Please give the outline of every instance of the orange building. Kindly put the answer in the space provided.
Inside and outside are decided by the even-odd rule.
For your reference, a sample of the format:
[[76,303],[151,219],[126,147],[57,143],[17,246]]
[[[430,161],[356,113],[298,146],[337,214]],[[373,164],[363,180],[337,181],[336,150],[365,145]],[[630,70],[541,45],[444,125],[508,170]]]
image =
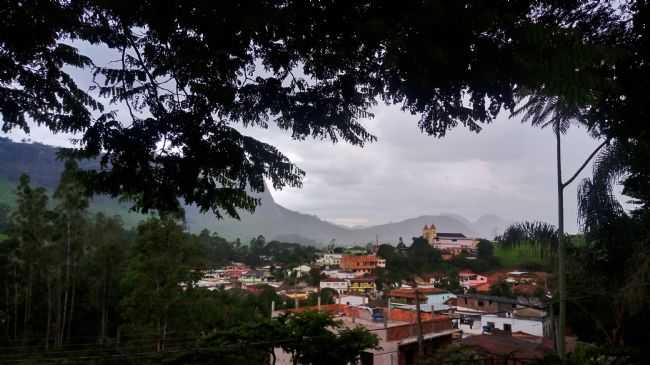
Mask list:
[[341,259],[340,266],[342,270],[346,271],[350,271],[360,276],[368,274],[372,274],[376,268],[380,267],[381,268],[385,267],[385,259],[380,258],[376,255],[363,255],[359,256],[345,255]]

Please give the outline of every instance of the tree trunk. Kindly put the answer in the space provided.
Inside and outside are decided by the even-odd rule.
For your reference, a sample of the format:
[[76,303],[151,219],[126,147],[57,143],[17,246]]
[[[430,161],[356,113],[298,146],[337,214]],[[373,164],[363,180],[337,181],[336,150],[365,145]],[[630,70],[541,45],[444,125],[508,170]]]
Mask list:
[[52,297],[51,288],[51,283],[49,278],[46,278],[47,290],[47,315],[46,328],[45,347],[45,351],[49,350],[50,339],[51,321],[52,306],[52,302],[51,295]]
[[103,345],[105,337],[106,331],[106,284],[104,281],[104,284],[102,288],[101,300],[100,311],[100,324],[99,329],[100,327],[99,338],[99,343]]
[[561,135],[559,130],[556,130],[556,150],[557,172],[558,208],[558,272],[559,308],[558,349],[558,354],[563,361],[565,360],[565,337],[566,315],[566,280],[565,267],[566,263],[565,250],[564,227],[563,201],[564,185],[562,179],[561,143]]
[[167,326],[168,324],[166,316],[165,317],[163,323],[162,333],[161,350],[163,353],[165,350],[165,346],[167,331]]
[[14,327],[13,340],[17,339],[18,329],[18,295],[19,293],[18,284],[17,277],[18,279],[17,272],[17,268],[15,264],[14,267]]
[[24,289],[25,294],[24,301],[23,326],[23,338],[25,341],[28,334],[27,330],[30,319],[30,305],[32,288],[33,274],[33,268],[28,263],[27,268],[28,272],[27,279],[27,284]]
[[67,314],[70,280],[70,234],[71,230],[69,217],[67,218],[66,231],[65,258],[66,262],[65,263],[64,290],[64,294],[62,310],[62,318],[60,324],[58,344],[62,346],[65,333],[67,318]]
[[66,338],[69,340],[71,337],[72,322],[73,318],[75,305],[76,289],[76,280],[74,276],[71,281],[72,281],[72,290],[70,303],[70,307],[68,319],[67,330],[67,334]]
[[56,316],[54,322],[54,330],[53,337],[54,345],[58,347],[59,340],[59,336],[61,324],[62,316],[62,308],[61,310],[62,302],[62,273],[60,268],[57,268],[57,276],[56,274],[57,281],[53,291],[53,298],[57,299],[54,305],[53,312]]
[[[5,279],[5,306],[7,314],[10,313],[10,283],[8,277],[6,281]],[[5,326],[5,334],[8,339],[10,337],[9,332],[10,324],[8,321]]]

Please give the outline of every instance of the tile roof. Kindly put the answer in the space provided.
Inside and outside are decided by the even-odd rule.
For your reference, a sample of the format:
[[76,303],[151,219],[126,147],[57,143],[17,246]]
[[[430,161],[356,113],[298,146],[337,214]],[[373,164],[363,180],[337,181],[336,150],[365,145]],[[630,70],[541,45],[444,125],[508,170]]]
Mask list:
[[437,233],[437,236],[443,238],[466,238],[466,236],[464,234],[460,233]]
[[462,343],[469,346],[476,347],[490,354],[502,356],[510,355],[518,358],[533,359],[540,359],[552,353],[552,348],[549,348],[547,344],[543,343],[537,343],[508,335],[478,335],[471,336],[463,340]]
[[[398,289],[391,290],[388,294],[389,297],[401,298],[414,299],[415,295],[416,288],[400,288]],[[437,288],[419,288],[418,291],[421,299],[425,299],[426,295],[433,294],[447,293],[448,291],[443,289]]]

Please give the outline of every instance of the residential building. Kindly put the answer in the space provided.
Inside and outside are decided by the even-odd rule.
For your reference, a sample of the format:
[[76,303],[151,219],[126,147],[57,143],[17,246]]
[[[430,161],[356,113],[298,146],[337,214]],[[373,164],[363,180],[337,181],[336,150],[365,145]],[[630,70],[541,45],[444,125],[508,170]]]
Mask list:
[[385,260],[373,254],[374,255],[361,255],[357,256],[347,255],[342,256],[340,263],[340,268],[345,271],[354,272],[358,276],[362,276],[368,274],[372,274],[378,268],[384,268],[386,264]]
[[521,332],[537,336],[549,336],[552,332],[550,318],[542,307],[531,302],[508,298],[475,294],[463,294],[456,297],[456,306],[452,311],[452,317],[460,319],[460,327],[465,333],[472,334],[491,333],[495,331],[512,332]]
[[355,306],[359,306],[368,304],[368,297],[364,295],[358,295],[349,294],[345,295],[342,295],[337,298],[337,303],[340,304],[350,305]]
[[355,278],[349,280],[350,284],[349,289],[350,292],[363,293],[374,293],[376,290],[376,286],[375,282],[376,278],[371,276],[366,276],[364,277]]
[[295,267],[290,270],[289,274],[295,273],[296,277],[299,278],[308,275],[311,270],[311,267],[307,265],[300,265],[296,267]]
[[422,232],[422,237],[428,241],[430,245],[440,250],[445,254],[452,255],[456,255],[464,251],[469,252],[474,252],[478,243],[477,239],[467,237],[461,233],[444,233],[438,232],[435,224],[425,225]]
[[356,273],[351,272],[336,270],[324,270],[320,272],[327,277],[339,279],[352,279],[357,277]]
[[339,266],[341,262],[343,255],[341,254],[327,253],[322,256],[316,261],[318,265],[330,267],[331,266]]
[[479,286],[488,283],[488,277],[480,274],[477,274],[470,270],[463,270],[458,273],[460,285],[466,289]]
[[349,290],[350,283],[347,279],[329,278],[325,278],[320,280],[320,284],[319,286],[321,290],[327,288],[333,289],[339,294],[343,294]]
[[[414,312],[400,309],[373,308],[362,306],[352,306],[340,304],[334,304],[288,310],[288,312],[315,311],[325,311],[336,315],[343,325],[349,328],[361,326],[366,328],[377,336],[379,340],[379,350],[369,350],[361,355],[361,364],[386,365],[406,365],[415,364],[418,350],[418,327]],[[446,316],[423,313],[421,315],[423,346],[425,355],[434,353],[440,348],[446,346],[452,342],[452,337],[461,331],[452,327],[451,320]],[[276,364],[281,365],[293,364],[290,356],[279,348],[275,349]],[[382,320],[377,321],[376,312],[384,312],[385,316],[381,315]],[[279,315],[279,311],[273,315]]]
[[240,276],[238,280],[243,284],[248,285],[252,285],[264,283],[268,280],[268,278],[263,271],[257,270],[250,270]]
[[239,280],[239,278],[250,270],[250,268],[244,264],[238,263],[233,263],[232,265],[228,266],[227,266],[223,269],[226,277],[231,280]]
[[475,312],[490,313],[498,313],[504,315],[508,313],[512,313],[513,310],[517,308],[519,303],[516,299],[478,294],[462,294],[457,296],[457,311],[462,311],[465,309],[469,309]]
[[400,288],[388,292],[386,296],[391,300],[391,304],[404,309],[415,310],[416,298],[415,293],[417,289],[419,296],[419,300],[421,309],[432,310],[437,313],[448,311],[450,307],[445,303],[450,299],[457,297],[453,294],[443,289],[432,287],[426,288]]

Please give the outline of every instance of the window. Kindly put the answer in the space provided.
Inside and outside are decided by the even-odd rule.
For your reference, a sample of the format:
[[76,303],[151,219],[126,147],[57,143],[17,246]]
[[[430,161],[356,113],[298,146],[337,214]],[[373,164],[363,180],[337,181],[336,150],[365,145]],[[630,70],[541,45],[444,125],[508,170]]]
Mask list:
[[478,306],[483,306],[484,304],[484,302],[480,300],[478,302]]
[[512,331],[511,324],[505,324],[504,322],[503,329],[504,331],[508,333],[511,333]]
[[467,304],[468,304],[468,302],[467,298],[464,298],[464,303]]

